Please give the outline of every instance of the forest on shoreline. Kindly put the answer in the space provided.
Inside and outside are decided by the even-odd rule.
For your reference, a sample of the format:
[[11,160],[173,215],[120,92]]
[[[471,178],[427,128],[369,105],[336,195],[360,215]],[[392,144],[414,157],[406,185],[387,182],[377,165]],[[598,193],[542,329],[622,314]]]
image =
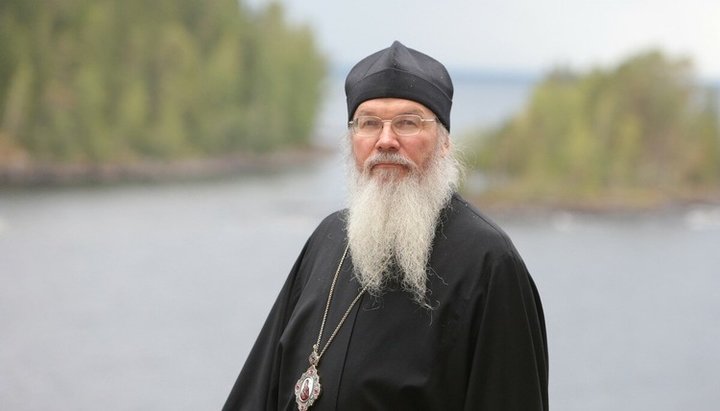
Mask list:
[[320,103],[326,60],[317,49],[311,28],[289,24],[279,2],[254,10],[235,0],[160,0],[149,2],[138,0],[70,0],[49,3],[38,0],[6,0],[0,4],[0,172],[8,180],[32,182],[40,179],[36,172],[43,169],[48,176],[70,170],[127,169],[151,164],[186,164],[220,157],[220,163],[239,163],[250,154],[272,152],[280,148],[294,150],[309,147]]
[[485,175],[488,185],[482,193],[474,193],[479,202],[500,206],[565,207],[584,209],[654,208],[661,205],[701,201],[720,202],[720,114],[717,88],[702,85],[694,73],[691,61],[683,58],[672,58],[657,50],[648,50],[632,56],[612,68],[599,67],[584,73],[565,68],[553,69],[534,88],[525,106],[514,116],[495,129],[471,133],[466,140],[471,148],[468,158],[472,169]]
[[[312,146],[327,70],[327,60],[318,49],[311,27],[289,23],[278,1],[253,10],[240,1],[164,0],[70,0],[50,3],[37,0],[7,0],[0,3],[0,185],[24,186],[159,180],[229,175],[285,164],[309,162],[323,153]],[[720,201],[720,119],[717,88],[703,86],[694,73],[691,61],[652,50],[639,53],[612,67],[598,67],[582,73],[568,68],[555,68],[535,84],[525,107],[497,128],[470,133],[462,143],[469,148],[464,155],[473,173],[481,173],[486,183],[481,193],[466,193],[484,205],[596,208],[644,208],[675,202]]]

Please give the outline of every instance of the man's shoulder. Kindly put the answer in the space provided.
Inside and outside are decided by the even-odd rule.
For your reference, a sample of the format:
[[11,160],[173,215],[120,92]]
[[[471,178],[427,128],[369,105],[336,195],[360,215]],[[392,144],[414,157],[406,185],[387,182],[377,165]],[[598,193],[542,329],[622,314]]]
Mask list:
[[498,224],[472,204],[458,194],[454,194],[449,205],[441,218],[441,233],[446,236],[451,236],[472,243],[480,243],[485,247],[496,247],[500,249],[515,249],[508,235]]
[[346,223],[347,209],[341,209],[333,212],[321,220],[316,229],[316,231],[320,230],[335,229],[343,229]]
[[326,216],[318,225],[313,232],[310,238],[311,240],[322,241],[325,239],[336,239],[339,237],[344,238],[346,222],[346,216],[347,212],[343,209],[334,212]]

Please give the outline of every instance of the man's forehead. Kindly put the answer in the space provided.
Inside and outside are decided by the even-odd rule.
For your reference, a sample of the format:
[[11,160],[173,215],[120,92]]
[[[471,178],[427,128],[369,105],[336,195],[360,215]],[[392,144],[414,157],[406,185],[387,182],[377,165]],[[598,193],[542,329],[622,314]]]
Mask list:
[[367,115],[376,114],[384,112],[391,112],[399,114],[432,114],[432,111],[422,104],[412,100],[396,98],[379,98],[365,101],[359,105],[356,111],[356,115]]

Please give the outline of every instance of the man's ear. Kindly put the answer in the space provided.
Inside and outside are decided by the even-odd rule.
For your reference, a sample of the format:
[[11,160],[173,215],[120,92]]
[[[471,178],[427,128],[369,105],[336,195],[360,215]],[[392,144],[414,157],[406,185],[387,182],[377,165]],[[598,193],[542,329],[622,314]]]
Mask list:
[[451,140],[449,135],[447,135],[441,145],[441,154],[444,156],[448,154],[450,152],[451,148]]

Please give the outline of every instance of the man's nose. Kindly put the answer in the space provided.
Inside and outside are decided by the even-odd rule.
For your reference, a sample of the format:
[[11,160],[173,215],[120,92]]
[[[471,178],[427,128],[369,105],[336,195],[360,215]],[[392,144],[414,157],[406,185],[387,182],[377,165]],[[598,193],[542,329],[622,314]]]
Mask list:
[[397,150],[399,147],[399,143],[397,134],[394,131],[389,121],[385,121],[379,135],[376,143],[376,147],[380,150]]

